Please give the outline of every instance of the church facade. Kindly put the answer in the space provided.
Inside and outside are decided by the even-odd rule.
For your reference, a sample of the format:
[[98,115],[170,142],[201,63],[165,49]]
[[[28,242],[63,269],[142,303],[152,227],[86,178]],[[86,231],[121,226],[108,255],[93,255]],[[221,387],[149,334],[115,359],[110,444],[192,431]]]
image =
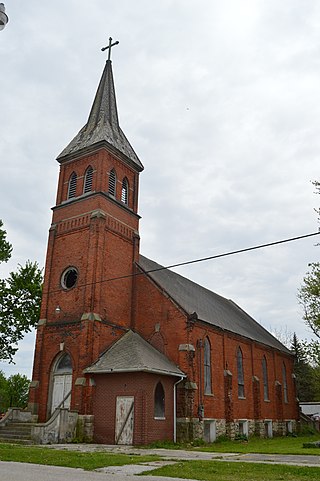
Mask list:
[[113,444],[145,444],[158,440],[190,440],[201,438],[209,442],[221,435],[236,436],[285,434],[295,429],[298,416],[292,355],[283,345],[236,304],[161,266],[140,254],[138,205],[139,177],[143,166],[119,125],[111,61],[109,57],[105,65],[87,123],[57,158],[60,165],[58,188],[49,235],[40,320],[38,324],[32,381],[29,398],[29,407],[41,423],[45,422],[60,408],[67,408],[90,420],[92,438],[95,442]]

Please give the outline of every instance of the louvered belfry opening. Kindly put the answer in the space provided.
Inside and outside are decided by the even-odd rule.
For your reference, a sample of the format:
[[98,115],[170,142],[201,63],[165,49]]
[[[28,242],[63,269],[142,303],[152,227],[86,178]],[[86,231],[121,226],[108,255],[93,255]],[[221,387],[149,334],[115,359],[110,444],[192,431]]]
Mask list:
[[74,172],[73,172],[70,177],[69,181],[68,192],[68,199],[75,197],[76,193],[77,179],[77,174]]
[[116,174],[114,170],[115,169],[112,169],[109,175],[109,183],[108,190],[109,194],[115,197],[116,195]]
[[93,172],[93,168],[90,166],[89,166],[86,171],[84,185],[84,193],[87,193],[92,191]]
[[128,205],[128,180],[125,178],[124,178],[122,183],[121,200],[124,204]]

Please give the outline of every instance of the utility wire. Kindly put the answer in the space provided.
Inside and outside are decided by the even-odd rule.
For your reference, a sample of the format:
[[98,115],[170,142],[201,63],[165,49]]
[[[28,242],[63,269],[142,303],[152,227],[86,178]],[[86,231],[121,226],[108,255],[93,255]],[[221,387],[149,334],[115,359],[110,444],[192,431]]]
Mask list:
[[[320,234],[320,230],[317,232],[303,235],[267,243],[254,246],[211,256],[209,256],[192,260],[174,264],[167,266],[160,266],[156,268],[149,270],[135,273],[101,280],[94,283],[96,284],[100,284],[105,282],[109,282],[123,279],[130,278],[163,270],[166,270],[181,266],[193,264],[206,261],[229,256],[237,254],[251,251],[286,243],[303,239],[315,236]],[[88,286],[93,284],[92,282],[76,286],[79,288]],[[57,292],[60,292],[60,288],[59,290],[51,290],[46,292],[46,294]]]
[[269,243],[259,245],[237,250],[215,255],[188,261],[183,262],[166,266],[161,266],[157,268],[141,272],[143,273],[136,273],[119,277],[110,278],[100,282],[107,282],[126,278],[135,276],[169,269],[182,266],[201,262],[215,259],[228,256],[250,251],[268,247],[276,245],[290,242],[310,237],[315,236],[320,234],[320,230],[317,232],[313,233],[299,236],[282,240],[276,241]]

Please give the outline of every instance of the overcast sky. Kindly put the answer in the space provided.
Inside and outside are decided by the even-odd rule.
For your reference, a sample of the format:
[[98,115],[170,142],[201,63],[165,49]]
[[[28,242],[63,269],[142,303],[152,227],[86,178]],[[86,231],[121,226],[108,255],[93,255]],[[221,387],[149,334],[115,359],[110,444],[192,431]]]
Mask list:
[[[57,156],[86,122],[106,59],[100,48],[108,43],[109,35],[121,43],[113,49],[112,57],[120,124],[146,169],[140,176],[141,253],[162,264],[167,265],[318,231],[317,217],[313,209],[320,204],[311,181],[319,178],[320,128],[320,0],[126,0],[61,0],[41,2],[34,0],[6,0],[5,4],[10,23],[0,34],[0,162],[0,214],[14,249],[11,261],[0,266],[0,278],[30,258],[44,265],[48,230],[55,198],[58,175]],[[234,301],[268,329],[296,332],[301,339],[309,336],[295,295],[309,264],[319,260],[320,247],[315,247],[316,237],[287,244],[176,269],[181,274]],[[0,364],[7,374],[18,372],[31,376],[34,337],[30,334],[21,345],[15,365]]]

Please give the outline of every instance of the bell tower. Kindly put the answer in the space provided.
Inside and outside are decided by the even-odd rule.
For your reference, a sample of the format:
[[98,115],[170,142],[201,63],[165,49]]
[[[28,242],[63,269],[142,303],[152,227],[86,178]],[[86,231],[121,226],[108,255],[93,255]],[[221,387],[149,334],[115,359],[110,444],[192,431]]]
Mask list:
[[131,277],[139,252],[139,230],[138,197],[139,173],[143,170],[143,166],[120,127],[119,123],[110,54],[111,48],[118,43],[109,39],[108,56],[87,122],[57,158],[60,168],[56,204],[53,208],[52,222],[49,233],[40,320],[38,324],[32,383],[30,391],[29,406],[38,415],[41,422],[47,419],[59,404],[76,409],[81,413],[90,413],[90,405],[83,370],[96,360],[103,351],[132,325],[133,281]]

